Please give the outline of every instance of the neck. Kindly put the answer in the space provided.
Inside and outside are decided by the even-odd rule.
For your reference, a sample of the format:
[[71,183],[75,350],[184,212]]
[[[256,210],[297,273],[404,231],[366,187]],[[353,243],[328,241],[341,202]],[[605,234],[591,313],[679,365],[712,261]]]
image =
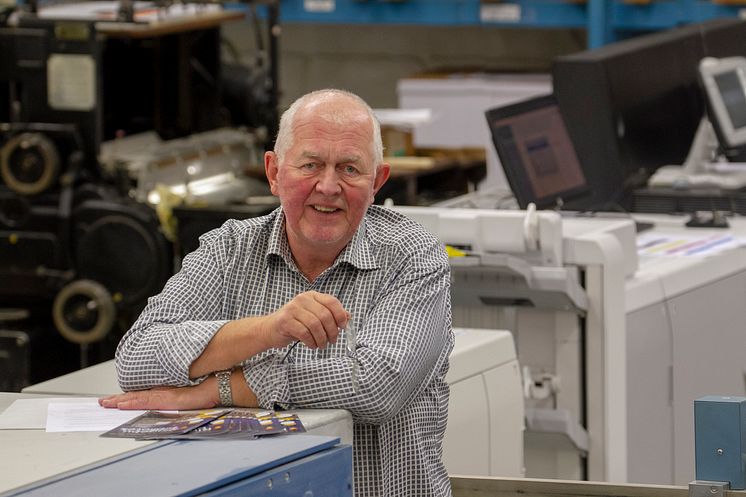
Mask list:
[[336,244],[322,245],[311,244],[307,241],[295,239],[291,233],[287,233],[287,239],[292,258],[300,272],[311,282],[332,265],[338,256],[344,249],[344,245],[340,248]]
[[293,258],[300,272],[312,283],[318,276],[331,266],[336,258],[336,255],[330,258],[324,257],[325,258],[311,257],[297,257],[294,252]]

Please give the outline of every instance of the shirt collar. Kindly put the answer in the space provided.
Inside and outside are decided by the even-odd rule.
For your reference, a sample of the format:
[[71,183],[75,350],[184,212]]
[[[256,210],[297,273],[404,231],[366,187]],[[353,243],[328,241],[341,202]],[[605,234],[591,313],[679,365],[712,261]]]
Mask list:
[[291,253],[284,228],[285,220],[284,212],[280,206],[272,214],[275,220],[271,223],[266,258],[272,255],[277,255],[288,261],[292,260]]
[[[336,259],[333,266],[343,263],[347,263],[359,269],[377,269],[379,265],[374,256],[374,250],[367,235],[367,218],[364,216],[352,239]],[[295,267],[287,238],[285,227],[285,214],[280,206],[275,212],[275,218],[272,223],[268,241],[267,253],[265,259],[268,260],[270,256],[275,255],[281,257],[291,267]]]

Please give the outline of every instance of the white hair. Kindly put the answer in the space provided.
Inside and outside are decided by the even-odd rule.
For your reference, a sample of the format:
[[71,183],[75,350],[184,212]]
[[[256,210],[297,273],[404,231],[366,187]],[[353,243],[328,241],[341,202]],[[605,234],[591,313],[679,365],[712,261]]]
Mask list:
[[[292,147],[293,141],[293,126],[297,112],[306,106],[328,97],[339,96],[347,97],[357,102],[367,113],[372,124],[373,132],[372,154],[376,165],[383,163],[383,147],[379,122],[370,106],[360,97],[348,91],[336,89],[324,89],[308,93],[295,100],[287,110],[281,116],[278,132],[274,147],[274,151],[277,156],[279,162],[281,162],[286,151]],[[346,115],[328,113],[323,116],[334,122],[343,123]]]

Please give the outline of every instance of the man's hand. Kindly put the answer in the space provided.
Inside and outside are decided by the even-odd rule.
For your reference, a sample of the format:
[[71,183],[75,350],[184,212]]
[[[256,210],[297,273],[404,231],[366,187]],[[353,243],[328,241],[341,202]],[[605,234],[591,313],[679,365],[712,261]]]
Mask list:
[[136,391],[113,395],[99,399],[99,405],[108,408],[116,408],[126,410],[183,410],[212,408],[217,406],[216,396],[217,390],[214,391],[205,387],[206,382],[199,385],[184,387],[158,387],[148,390]]
[[330,343],[336,343],[340,329],[346,326],[350,316],[335,296],[312,291],[299,294],[277,311],[267,317],[266,330],[268,340],[272,347],[283,347],[297,340],[302,342],[311,349],[326,347]]

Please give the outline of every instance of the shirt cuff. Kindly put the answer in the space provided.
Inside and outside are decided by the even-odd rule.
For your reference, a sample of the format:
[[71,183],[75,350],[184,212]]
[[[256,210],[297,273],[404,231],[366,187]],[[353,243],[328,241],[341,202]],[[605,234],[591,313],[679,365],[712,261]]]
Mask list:
[[282,362],[281,356],[272,355],[255,362],[245,364],[243,368],[244,377],[249,387],[254,392],[260,408],[274,410],[278,408],[289,409],[291,405],[288,377],[288,362]]
[[161,346],[157,348],[160,352],[158,359],[168,377],[175,379],[178,385],[194,385],[200,383],[204,378],[189,379],[189,370],[191,365],[203,352],[209,342],[217,332],[221,328],[228,322],[226,319],[219,321],[189,321],[173,327],[163,336]]

